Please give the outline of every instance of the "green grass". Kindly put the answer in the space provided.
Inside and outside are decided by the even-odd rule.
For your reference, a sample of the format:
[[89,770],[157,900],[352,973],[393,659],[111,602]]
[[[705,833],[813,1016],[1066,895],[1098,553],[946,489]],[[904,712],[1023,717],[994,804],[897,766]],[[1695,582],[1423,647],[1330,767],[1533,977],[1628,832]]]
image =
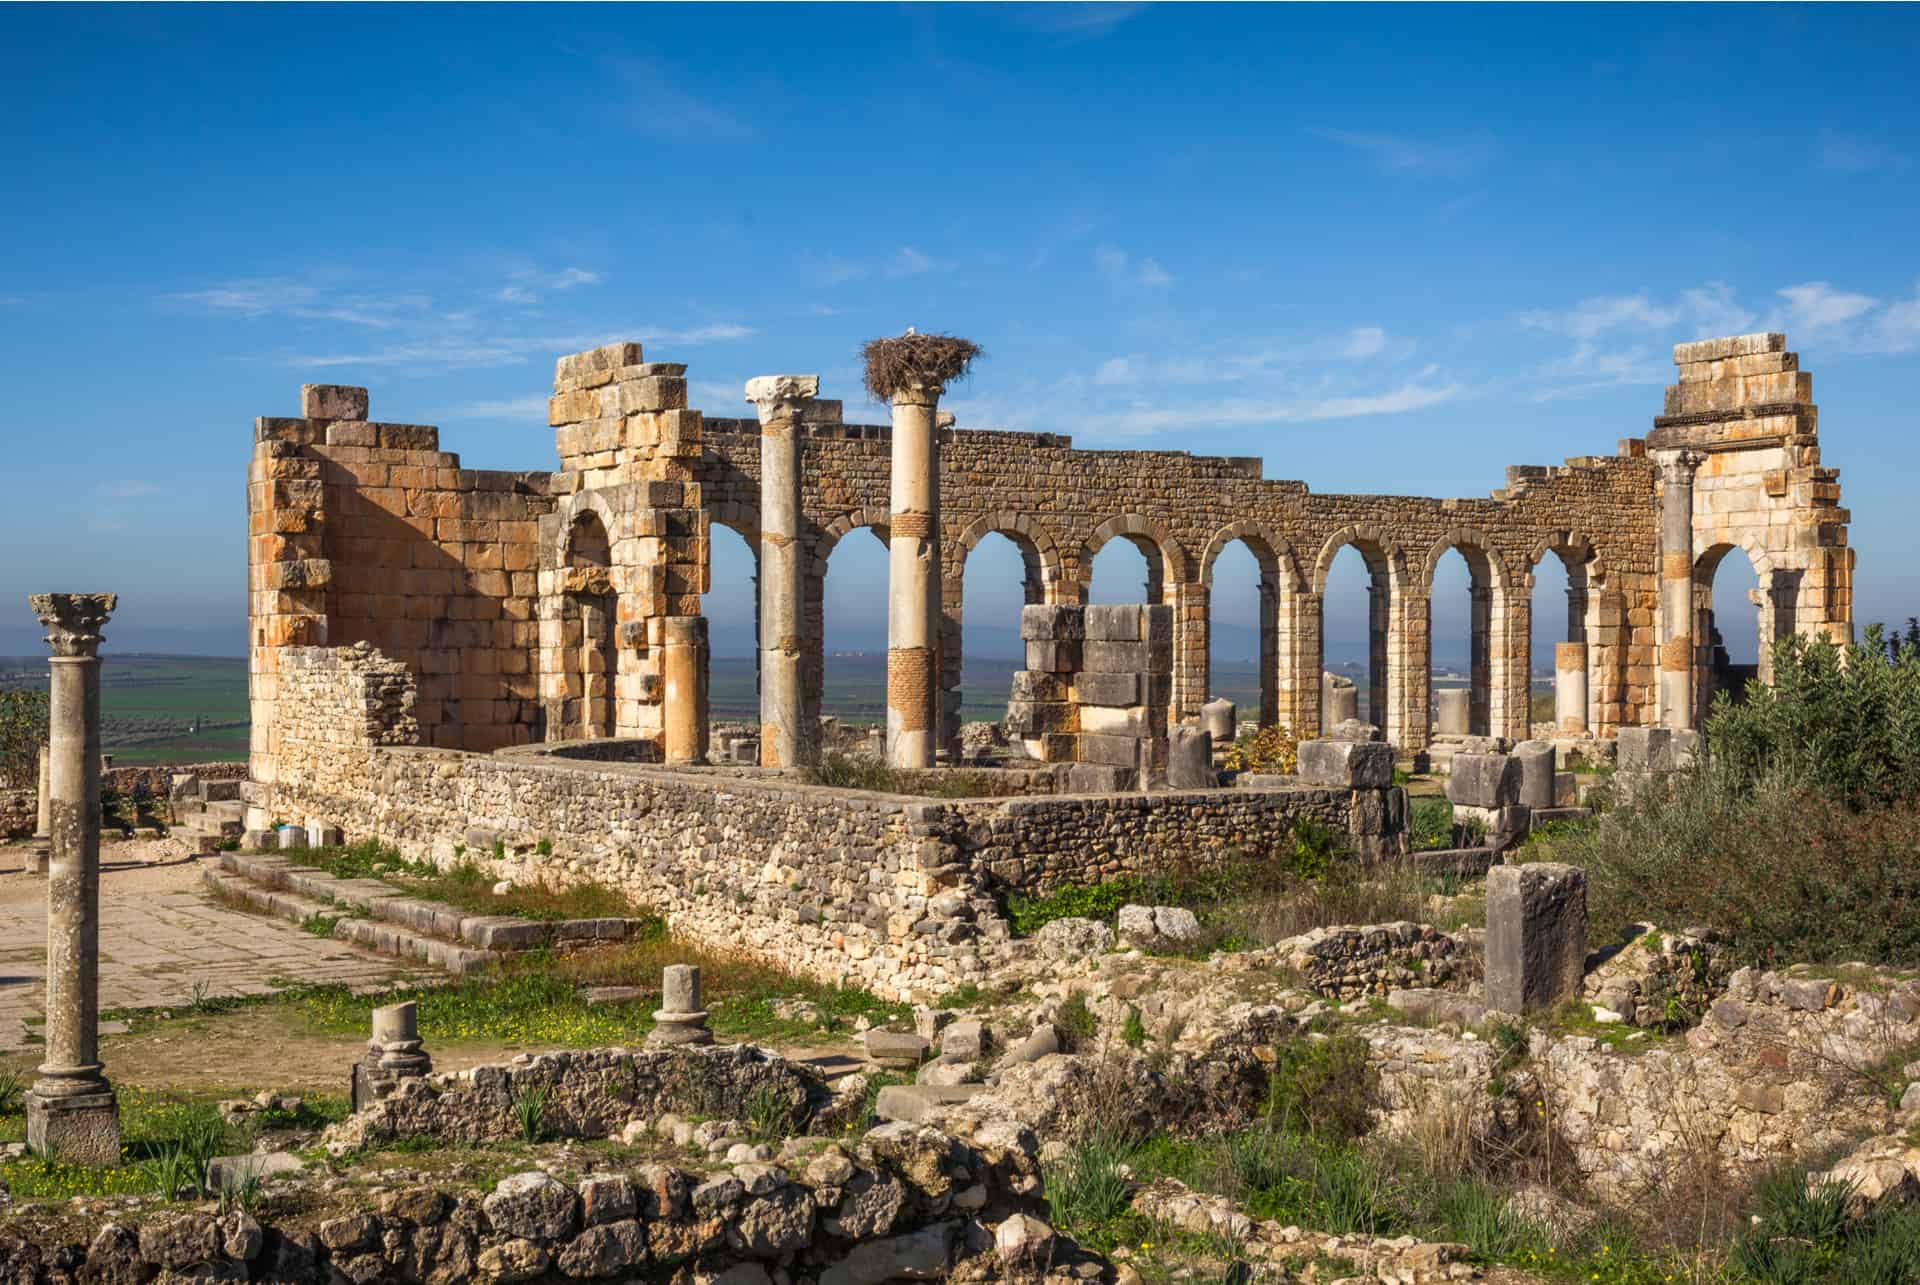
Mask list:
[[392,848],[373,840],[352,846],[304,849],[298,860],[339,878],[372,878],[386,882],[414,897],[441,902],[475,913],[511,915],[540,920],[603,918],[638,918],[654,921],[658,934],[664,934],[665,925],[651,909],[602,884],[586,882],[555,890],[536,885],[516,885],[507,893],[497,895],[491,890],[500,877],[469,859],[445,870],[430,863],[408,861]]
[[198,1185],[204,1178],[206,1159],[247,1149],[246,1135],[224,1124],[215,1108],[215,1097],[202,1094],[159,1093],[123,1085],[116,1091],[121,1115],[122,1163],[100,1168],[62,1162],[58,1155],[0,1163],[0,1179],[15,1199],[65,1200],[73,1197],[163,1193],[163,1187]]

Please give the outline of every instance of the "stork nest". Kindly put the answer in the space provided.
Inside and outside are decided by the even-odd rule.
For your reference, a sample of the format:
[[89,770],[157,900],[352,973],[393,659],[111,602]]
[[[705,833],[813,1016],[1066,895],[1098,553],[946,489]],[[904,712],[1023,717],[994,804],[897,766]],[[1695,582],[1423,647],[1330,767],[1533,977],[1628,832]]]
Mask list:
[[937,385],[943,387],[965,376],[971,363],[981,353],[979,346],[968,340],[950,335],[909,333],[898,336],[867,341],[862,350],[865,366],[865,388],[880,402],[890,402],[896,393],[915,386]]

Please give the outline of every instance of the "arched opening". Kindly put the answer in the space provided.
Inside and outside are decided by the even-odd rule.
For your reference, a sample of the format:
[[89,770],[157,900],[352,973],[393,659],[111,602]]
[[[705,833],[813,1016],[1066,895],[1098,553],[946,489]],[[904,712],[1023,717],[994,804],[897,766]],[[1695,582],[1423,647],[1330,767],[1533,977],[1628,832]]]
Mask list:
[[822,741],[824,749],[863,747],[859,731],[884,735],[886,716],[886,666],[889,565],[888,546],[878,529],[869,526],[850,529],[829,551],[823,577],[819,629],[822,651],[818,714],[836,721],[835,739]]
[[1476,574],[1466,554],[1457,547],[1446,550],[1435,563],[1429,598],[1429,669],[1434,734],[1484,736],[1490,734],[1489,610],[1490,590]]
[[1759,576],[1746,550],[1728,543],[1709,548],[1696,562],[1694,579],[1696,671],[1697,677],[1696,704],[1702,720],[1717,693],[1725,690],[1734,701],[1743,700],[1747,684],[1759,674],[1763,635],[1769,622],[1763,618]]
[[1237,719],[1269,724],[1278,720],[1276,687],[1277,667],[1275,627],[1278,612],[1276,575],[1247,541],[1235,538],[1220,549],[1210,568],[1208,603],[1208,698],[1224,698],[1235,703]]
[[563,619],[566,695],[561,713],[559,739],[601,738],[615,735],[615,608],[610,566],[610,540],[599,514],[588,509],[576,518],[568,533]]
[[1160,551],[1145,537],[1126,535],[1106,541],[1093,556],[1087,599],[1088,603],[1107,604],[1157,603],[1161,601],[1162,571]]
[[709,622],[709,714],[714,721],[746,723],[759,726],[758,551],[747,534],[714,520],[710,525],[710,590],[702,597],[702,609]]
[[1530,723],[1551,725],[1556,736],[1588,735],[1594,723],[1595,682],[1593,676],[1589,615],[1592,604],[1590,552],[1583,543],[1550,545],[1551,557],[1543,551],[1532,569],[1530,644],[1532,662],[1529,677]]
[[989,531],[963,555],[959,601],[950,604],[948,622],[952,635],[943,641],[948,654],[958,654],[960,666],[946,699],[957,712],[952,724],[955,736],[965,723],[1000,723],[1005,717],[1014,672],[1024,667],[1024,644],[1021,637],[1021,608],[1027,604],[1044,602],[1044,584],[1038,550],[1032,544],[999,531]]
[[1320,723],[1323,734],[1345,718],[1354,717],[1386,729],[1388,666],[1388,642],[1391,601],[1390,572],[1383,552],[1346,542],[1336,551],[1327,570],[1322,591],[1321,694]]

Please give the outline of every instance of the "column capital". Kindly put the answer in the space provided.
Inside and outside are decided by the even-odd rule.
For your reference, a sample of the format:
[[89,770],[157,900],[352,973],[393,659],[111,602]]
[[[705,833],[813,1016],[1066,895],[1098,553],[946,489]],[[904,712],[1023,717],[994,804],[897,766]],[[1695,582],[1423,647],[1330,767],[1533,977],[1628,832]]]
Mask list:
[[896,388],[890,396],[890,405],[935,406],[945,392],[944,384],[936,380],[925,380],[907,383]]
[[117,605],[117,595],[112,593],[72,594],[68,592],[30,595],[30,605],[48,632],[45,637],[55,657],[96,658],[103,638],[100,631]]
[[1663,462],[1664,480],[1689,485],[1693,480],[1695,474],[1706,458],[1705,453],[1695,450],[1678,450]]
[[789,416],[796,412],[801,404],[817,397],[821,376],[816,375],[763,375],[746,380],[743,399],[754,405],[763,426],[784,414]]

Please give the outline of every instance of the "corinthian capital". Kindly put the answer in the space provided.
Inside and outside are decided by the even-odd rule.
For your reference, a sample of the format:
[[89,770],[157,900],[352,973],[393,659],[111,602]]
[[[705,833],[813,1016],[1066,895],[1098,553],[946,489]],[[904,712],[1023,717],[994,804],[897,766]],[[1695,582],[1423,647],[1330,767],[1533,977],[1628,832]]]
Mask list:
[[745,400],[753,405],[763,426],[776,418],[789,417],[798,412],[801,404],[817,396],[820,379],[819,375],[765,375],[749,379],[745,385]]
[[52,593],[30,595],[30,604],[41,622],[49,630],[45,638],[55,656],[76,657],[96,657],[102,639],[101,630],[117,604],[117,595],[110,593],[80,594]]

